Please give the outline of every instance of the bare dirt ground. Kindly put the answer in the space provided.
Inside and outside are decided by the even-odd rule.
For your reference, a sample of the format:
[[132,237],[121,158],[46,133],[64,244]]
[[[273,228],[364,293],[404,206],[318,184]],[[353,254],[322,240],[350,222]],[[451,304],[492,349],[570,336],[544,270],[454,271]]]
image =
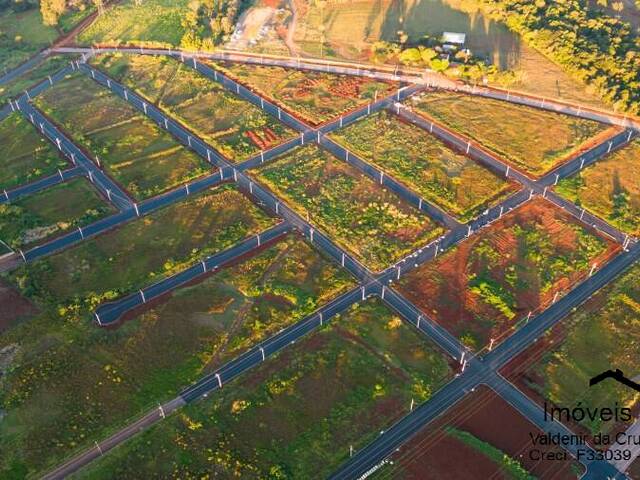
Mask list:
[[0,332],[4,331],[16,321],[22,318],[36,314],[39,310],[11,286],[4,281],[0,279]]
[[[528,455],[531,445],[529,433],[535,434],[540,432],[514,409],[489,389],[481,387],[452,409],[442,418],[431,424],[415,437],[398,452],[393,459],[394,465],[382,469],[380,475],[374,478],[400,478],[414,480],[433,480],[446,478],[450,480],[494,480],[511,478],[499,465],[481,453],[457,439],[446,434],[444,428],[451,427],[468,433],[500,450],[512,458],[518,460],[525,469],[541,480],[565,480],[577,477],[572,470],[573,461],[534,461],[529,459]],[[558,451],[551,448],[544,451]],[[499,428],[500,424],[509,428]]]

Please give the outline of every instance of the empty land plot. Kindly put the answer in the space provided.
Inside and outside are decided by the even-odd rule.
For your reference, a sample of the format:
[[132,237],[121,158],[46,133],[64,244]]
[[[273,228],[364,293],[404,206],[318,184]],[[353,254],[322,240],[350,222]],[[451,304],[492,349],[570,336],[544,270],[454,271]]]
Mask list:
[[[243,263],[223,270],[199,283],[177,291],[163,303],[154,305],[116,330],[100,329],[86,319],[87,309],[82,307],[74,316],[62,315],[54,295],[50,301],[37,303],[44,313],[13,328],[0,340],[0,351],[6,345],[17,345],[18,352],[0,389],[3,409],[6,415],[0,425],[0,475],[7,479],[7,471],[21,467],[34,477],[54,466],[78,448],[87,448],[125,422],[156,406],[156,402],[172,398],[185,386],[267,336],[309,314],[318,306],[352,285],[352,279],[302,240],[291,237],[270,247]],[[58,281],[81,285],[83,281],[93,282],[93,275],[87,270],[59,270]]]
[[640,185],[637,180],[640,176],[640,142],[636,139],[632,144],[616,152],[581,171],[574,176],[562,180],[556,188],[559,193],[595,214],[605,219],[623,231],[636,236],[640,234]]
[[[103,300],[113,298],[122,293],[131,291],[179,270],[206,256],[228,247],[248,236],[258,233],[274,224],[275,220],[268,217],[234,188],[226,185],[156,212],[136,222],[128,223],[113,231],[86,241],[75,247],[37,262],[28,270],[27,281],[36,295],[40,292],[68,307],[68,314],[73,315],[79,304],[91,303],[94,307]],[[83,282],[55,280],[69,276]]]
[[76,142],[98,158],[107,172],[137,199],[144,199],[180,185],[204,174],[209,170],[208,164],[193,152],[182,146],[153,122],[140,114],[126,102],[83,75],[77,74],[51,88],[38,97],[36,104],[67,131]]
[[266,167],[256,171],[256,175],[303,216],[308,215],[312,221],[332,238],[374,270],[381,270],[411,251],[418,248],[442,233],[443,229],[419,211],[405,204],[394,195],[383,188],[351,166],[313,145],[297,149]]
[[0,123],[0,145],[2,145],[2,152],[0,156],[0,189],[10,189],[32,181],[44,176],[56,173],[58,168],[63,169],[68,166],[67,162],[60,156],[52,145],[47,142],[23,116],[18,113],[13,113]]
[[349,111],[390,94],[397,88],[397,84],[379,81],[365,77],[348,76],[273,67],[258,66],[239,63],[227,63],[225,64],[213,64],[214,68],[218,68],[236,80],[248,86],[261,95],[268,98],[308,123],[318,125],[335,118]]
[[108,15],[101,15],[87,28],[78,37],[78,41],[82,44],[92,45],[97,44],[115,45],[128,43],[143,44],[150,46],[178,46],[185,32],[182,22],[189,10],[188,2],[181,0],[147,0],[140,2],[133,0],[127,0],[110,8]]
[[350,446],[357,450],[375,438],[395,420],[408,412],[412,398],[417,402],[427,399],[451,374],[445,357],[376,300],[362,304],[312,335],[306,337],[216,393],[206,401],[193,404],[105,457],[81,474],[79,478],[143,478],[153,475],[190,477],[213,471],[225,478],[325,478],[349,457]]
[[443,123],[457,132],[487,147],[503,159],[531,174],[539,176],[587,148],[599,139],[603,139],[615,130],[596,122],[517,105],[497,100],[468,95],[433,91],[416,98],[414,105],[417,111]]
[[52,75],[65,66],[68,66],[70,61],[76,57],[62,56],[51,56],[46,58],[39,64],[13,80],[4,84],[0,85],[0,104],[4,103],[10,98],[17,97],[23,94],[29,88],[44,80],[50,75]]
[[34,7],[22,12],[17,12],[7,9],[0,14],[0,30],[2,34],[0,41],[0,71],[14,68],[25,61],[38,51],[50,46],[58,35],[54,27],[43,25],[43,20],[39,7]]
[[239,162],[292,136],[294,132],[250,103],[239,98],[219,84],[178,61],[165,56],[144,56],[116,54],[102,57],[96,60],[97,66],[159,106],[171,116],[179,120],[233,162]]
[[91,184],[85,178],[76,178],[71,180],[0,206],[0,239],[14,249],[29,247],[39,243],[51,235],[62,233],[87,225],[109,214],[115,212],[115,208],[101,198]]
[[439,140],[415,126],[402,121],[388,112],[381,112],[331,134],[336,140],[365,160],[373,163],[402,182],[425,199],[441,207],[462,221],[466,221],[474,217],[482,210],[502,199],[509,193],[516,190],[515,186],[505,181],[469,158],[452,150]]
[[613,242],[595,235],[573,219],[569,214],[542,199],[536,198],[432,261],[421,266],[407,274],[401,282],[401,291],[427,314],[473,349],[480,349],[492,338],[497,339],[515,325],[517,321],[550,302],[557,292],[564,291],[588,274],[594,263],[601,264],[618,248]]
[[[537,480],[543,480],[579,478],[583,468],[571,459],[568,453],[555,445],[533,445],[530,436],[542,433],[538,429],[504,400],[485,387],[480,387],[440,418],[429,424],[389,459],[393,461],[387,463],[370,477],[376,480],[401,478],[408,480],[438,479],[443,478],[450,480]],[[566,453],[566,458],[559,457],[554,460],[543,460],[535,456],[543,453],[550,455],[562,455]],[[497,425],[508,425],[508,428],[496,428]]]
[[[541,340],[540,344],[531,348],[515,361],[513,366],[508,367],[509,375],[514,377],[541,402],[546,401],[560,407],[572,408],[580,402],[583,408],[594,409],[617,404],[635,409],[638,404],[638,393],[610,378],[587,389],[589,379],[609,369],[621,369],[626,377],[637,381],[640,374],[640,337],[637,326],[640,315],[640,267],[636,265],[563,321],[561,325]],[[614,420],[603,422],[598,415],[594,421],[586,416],[579,426],[586,428],[590,434],[609,433],[624,424]]]

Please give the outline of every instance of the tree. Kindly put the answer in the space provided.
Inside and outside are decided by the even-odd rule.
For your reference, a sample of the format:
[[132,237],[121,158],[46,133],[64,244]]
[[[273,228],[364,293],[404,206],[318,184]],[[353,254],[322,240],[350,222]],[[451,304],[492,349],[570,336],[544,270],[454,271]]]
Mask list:
[[446,59],[435,58],[431,60],[430,65],[431,69],[437,72],[443,72],[448,69],[449,65],[449,61]]
[[41,0],[40,6],[43,19],[43,23],[46,25],[53,26],[57,25],[60,17],[66,10],[66,0]]

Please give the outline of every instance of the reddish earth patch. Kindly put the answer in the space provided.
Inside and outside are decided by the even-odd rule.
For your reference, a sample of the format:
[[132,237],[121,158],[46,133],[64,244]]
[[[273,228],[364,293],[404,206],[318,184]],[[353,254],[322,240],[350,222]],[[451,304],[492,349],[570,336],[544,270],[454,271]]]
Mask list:
[[628,476],[633,479],[638,480],[640,479],[640,458],[637,458],[631,465],[627,471]]
[[[569,227],[576,222],[567,212],[540,198],[536,198],[505,216],[499,221],[465,241],[436,260],[424,264],[407,275],[401,284],[401,291],[427,314],[459,338],[468,333],[477,341],[477,350],[487,344],[490,338],[497,339],[511,332],[517,321],[526,317],[529,311],[537,312],[551,303],[556,292],[565,292],[588,274],[588,269],[574,272],[568,276],[557,278],[549,290],[543,291],[541,277],[545,269],[534,264],[527,256],[532,253],[541,253],[546,259],[548,252],[535,252],[535,247],[522,245],[516,233],[517,228],[530,228],[544,234],[554,257],[572,256],[577,240],[577,233]],[[487,278],[513,298],[510,307],[513,313],[511,317],[486,301],[477,293],[472,291],[474,277]],[[589,263],[603,264],[618,250],[618,246],[608,239],[600,237],[605,244],[605,249],[600,255],[589,259]],[[515,267],[518,279],[514,286],[509,286],[508,271],[509,267]],[[478,252],[488,245],[495,258],[488,260]]]
[[[481,387],[453,408],[442,418],[435,421],[412,439],[393,457],[394,465],[383,468],[381,472],[384,478],[402,478],[406,480],[468,480],[505,479],[510,478],[500,467],[486,456],[445,432],[445,427],[452,427],[469,433],[519,461],[522,466],[533,475],[542,480],[563,480],[577,478],[571,466],[575,464],[572,460],[554,461],[534,461],[529,458],[531,444],[529,433],[537,434],[539,430],[530,423],[508,404],[488,388]],[[548,448],[544,452],[559,452],[558,448]]]
[[6,330],[14,323],[19,320],[37,314],[38,310],[33,304],[12,287],[2,280],[0,280],[0,332]]

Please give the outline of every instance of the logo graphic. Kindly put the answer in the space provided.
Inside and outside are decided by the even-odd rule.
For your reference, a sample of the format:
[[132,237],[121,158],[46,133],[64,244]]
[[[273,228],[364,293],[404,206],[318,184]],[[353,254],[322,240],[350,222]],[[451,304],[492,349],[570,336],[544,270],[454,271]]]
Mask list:
[[637,383],[625,377],[623,372],[617,368],[615,371],[609,370],[597,375],[590,379],[589,384],[590,387],[599,383],[607,378],[611,378],[626,386],[639,392],[640,392],[640,384]]

